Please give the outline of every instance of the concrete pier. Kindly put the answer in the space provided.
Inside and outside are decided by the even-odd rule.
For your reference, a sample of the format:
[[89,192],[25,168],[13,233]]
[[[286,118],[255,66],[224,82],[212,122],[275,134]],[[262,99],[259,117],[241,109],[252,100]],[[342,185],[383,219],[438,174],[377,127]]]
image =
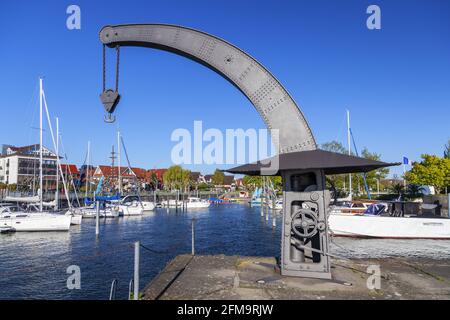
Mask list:
[[[144,290],[144,299],[152,300],[157,299],[171,300],[178,299],[192,299],[196,300],[211,299],[225,300],[230,299],[338,299],[450,299],[450,261],[444,260],[433,260],[398,258],[371,259],[357,260],[332,259],[332,267],[333,280],[322,280],[302,278],[286,277],[280,275],[275,258],[265,257],[250,257],[215,255],[205,256],[180,255],[171,261],[166,267]],[[372,269],[368,266],[380,270],[380,289],[369,289],[371,283]]]

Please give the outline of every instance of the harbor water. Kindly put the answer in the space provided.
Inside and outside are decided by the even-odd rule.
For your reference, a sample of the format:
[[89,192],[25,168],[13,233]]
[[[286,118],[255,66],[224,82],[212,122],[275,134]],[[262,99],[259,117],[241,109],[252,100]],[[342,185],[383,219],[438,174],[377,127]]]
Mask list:
[[[143,216],[101,220],[99,239],[95,235],[95,219],[85,219],[80,226],[72,226],[69,232],[26,233],[0,234],[0,299],[108,299],[111,283],[116,278],[118,282],[116,299],[126,299],[128,295],[128,285],[133,276],[134,242],[141,241],[141,289],[176,255],[191,252],[191,220],[195,218],[196,231],[195,254],[215,254],[257,256],[280,256],[281,216],[277,215],[276,228],[272,227],[272,219],[270,212],[268,221],[260,215],[260,209],[238,204],[213,205],[208,209],[191,210],[186,212],[162,209]],[[450,259],[450,241],[426,240],[397,240],[334,238],[331,248],[333,254],[350,258],[379,258],[391,256],[401,256],[428,259]],[[79,266],[81,273],[81,288],[69,290],[67,286],[67,280],[70,275],[66,270],[71,266]]]

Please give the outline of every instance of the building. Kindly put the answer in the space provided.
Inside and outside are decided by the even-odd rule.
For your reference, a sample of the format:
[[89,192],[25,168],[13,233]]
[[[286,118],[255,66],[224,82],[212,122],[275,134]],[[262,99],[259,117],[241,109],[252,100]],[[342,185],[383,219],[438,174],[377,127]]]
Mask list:
[[[0,183],[11,185],[15,184],[20,188],[31,190],[36,190],[39,188],[40,154],[40,148],[39,144],[30,145],[22,147],[18,147],[7,145],[2,145],[0,159]],[[43,161],[42,165],[43,169],[43,191],[54,189],[56,188],[57,159],[56,154],[51,151],[47,148],[43,146]]]
[[166,169],[151,169],[146,171],[146,182],[148,187],[153,189],[155,182],[155,177],[157,181],[157,185],[156,188],[159,189],[163,189],[164,180],[163,179],[164,173],[168,170]]
[[80,179],[80,172],[75,164],[61,164],[61,169],[66,181],[71,181],[71,180],[75,181],[79,181]]

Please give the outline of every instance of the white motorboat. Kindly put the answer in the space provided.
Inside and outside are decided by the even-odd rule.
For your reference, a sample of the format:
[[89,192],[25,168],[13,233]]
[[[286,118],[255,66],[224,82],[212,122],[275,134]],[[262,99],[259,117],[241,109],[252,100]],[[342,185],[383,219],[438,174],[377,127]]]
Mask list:
[[[97,209],[93,204],[92,206],[77,208],[77,212],[81,214],[83,218],[96,218],[97,213]],[[102,208],[99,209],[99,217],[102,218],[115,218],[119,217],[119,212],[115,210],[113,210],[113,207],[107,207],[109,206]]]
[[182,205],[182,200],[176,201],[178,200],[170,199],[168,202],[167,200],[161,201],[162,208],[163,207],[181,207]]
[[2,207],[0,214],[0,227],[2,232],[9,231],[19,232],[28,231],[68,231],[71,223],[71,216],[66,215],[45,213],[44,212],[32,213],[20,211],[12,211],[7,207]]
[[335,213],[329,215],[328,221],[330,229],[333,235],[338,236],[376,238],[422,239],[450,239],[450,219],[446,218],[410,217],[395,217],[375,215],[356,215]]
[[[197,197],[189,197],[184,201],[184,205],[186,209],[207,208],[210,206],[210,202],[206,200],[201,199]],[[162,201],[161,203],[163,207],[167,207],[167,204],[171,207],[177,207],[181,208],[183,205],[183,200],[181,200],[177,201],[172,199],[167,203],[167,201]]]
[[202,208],[207,208],[210,206],[210,202],[206,200],[201,199],[197,197],[188,197],[187,202],[186,200],[185,205],[187,209]]
[[373,202],[351,201],[341,201],[343,202],[339,202],[335,205],[330,206],[331,210],[331,214],[351,214],[359,215],[364,214],[369,207],[373,204]]

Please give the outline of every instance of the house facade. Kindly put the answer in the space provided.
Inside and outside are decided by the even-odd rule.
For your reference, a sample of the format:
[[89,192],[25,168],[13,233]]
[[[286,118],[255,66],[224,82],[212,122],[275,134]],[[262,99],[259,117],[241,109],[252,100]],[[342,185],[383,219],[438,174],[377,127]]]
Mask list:
[[[14,184],[21,188],[37,189],[39,185],[40,157],[40,148],[38,144],[23,147],[7,146],[2,146],[0,158],[0,182],[9,185],[13,185]],[[43,189],[44,191],[56,188],[57,160],[56,154],[51,151],[47,148],[43,146],[43,161],[42,165],[43,169]]]

